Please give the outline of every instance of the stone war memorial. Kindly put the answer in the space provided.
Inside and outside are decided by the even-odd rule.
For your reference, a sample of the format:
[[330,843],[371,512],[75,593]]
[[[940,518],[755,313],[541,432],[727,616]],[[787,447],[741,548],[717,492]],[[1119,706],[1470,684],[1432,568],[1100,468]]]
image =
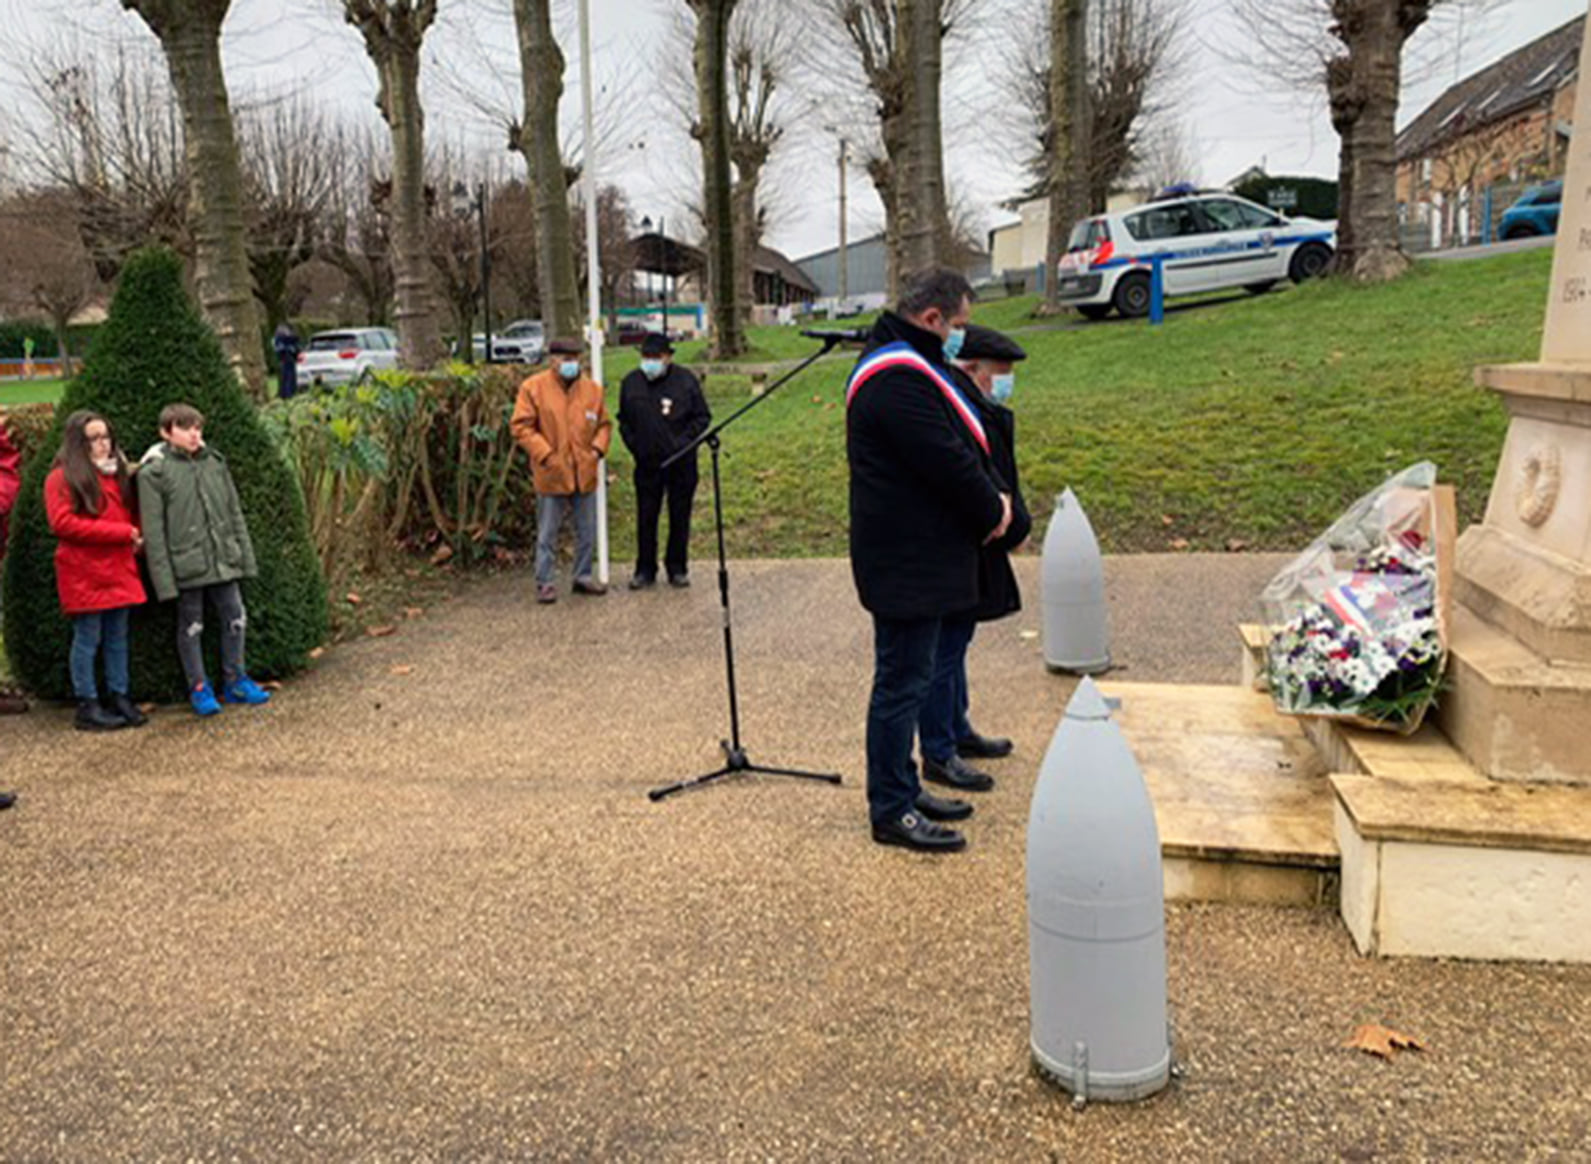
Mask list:
[[[1278,714],[1264,688],[1267,626],[1241,627],[1245,683],[1234,687],[1104,683],[1124,703],[1118,718],[1146,773],[1160,820],[1167,898],[1323,905],[1335,900],[1361,954],[1591,962],[1591,556],[1591,134],[1578,134],[1570,149],[1540,357],[1536,362],[1477,368],[1476,385],[1500,395],[1510,423],[1482,522],[1463,531],[1438,577],[1439,602],[1447,609],[1447,678],[1432,719],[1405,737],[1322,719]],[[1591,87],[1579,88],[1576,121],[1591,126]],[[1581,76],[1591,67],[1590,35],[1581,47]]]

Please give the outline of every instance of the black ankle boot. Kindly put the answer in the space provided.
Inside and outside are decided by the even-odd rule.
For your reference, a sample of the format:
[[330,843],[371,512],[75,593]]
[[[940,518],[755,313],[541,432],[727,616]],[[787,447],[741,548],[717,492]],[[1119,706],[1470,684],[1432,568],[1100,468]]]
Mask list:
[[126,694],[118,693],[112,693],[108,701],[108,708],[116,715],[122,718],[129,727],[141,727],[148,722],[147,718]]
[[97,699],[79,700],[77,713],[73,724],[78,730],[93,731],[106,731],[119,729],[127,726],[128,721],[101,706]]

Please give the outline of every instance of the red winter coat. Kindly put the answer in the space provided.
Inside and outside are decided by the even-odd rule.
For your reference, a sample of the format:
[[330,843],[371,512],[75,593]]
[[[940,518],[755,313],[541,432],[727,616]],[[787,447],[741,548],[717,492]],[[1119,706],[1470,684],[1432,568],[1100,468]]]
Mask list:
[[4,423],[0,420],[0,560],[4,559],[9,515],[20,489],[20,454],[11,440]]
[[58,592],[63,613],[72,616],[139,605],[146,601],[133,546],[133,533],[138,527],[112,477],[103,480],[102,511],[96,517],[74,513],[71,491],[59,466],[50,471],[45,483],[45,501],[49,524],[58,540],[55,557]]

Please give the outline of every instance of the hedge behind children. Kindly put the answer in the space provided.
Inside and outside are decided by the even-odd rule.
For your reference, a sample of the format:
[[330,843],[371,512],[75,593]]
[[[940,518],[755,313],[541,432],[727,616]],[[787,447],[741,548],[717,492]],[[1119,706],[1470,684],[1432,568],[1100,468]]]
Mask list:
[[[71,681],[78,704],[75,726],[83,730],[111,730],[147,722],[129,698],[129,657],[128,634],[130,608],[146,601],[135,556],[143,542],[134,510],[128,468],[107,421],[95,413],[77,410],[66,419],[62,443],[44,487],[47,520],[57,540],[55,563],[60,604],[73,626],[69,660]],[[95,665],[102,655],[108,698],[101,703]]]
[[221,709],[205,671],[202,644],[206,603],[221,622],[221,701],[261,705],[270,698],[244,671],[246,615],[237,581],[257,575],[255,556],[237,492],[224,458],[203,442],[204,415],[188,404],[172,404],[163,409],[158,423],[162,440],[145,453],[136,477],[150,577],[160,601],[178,601],[177,646],[195,712],[212,716]]

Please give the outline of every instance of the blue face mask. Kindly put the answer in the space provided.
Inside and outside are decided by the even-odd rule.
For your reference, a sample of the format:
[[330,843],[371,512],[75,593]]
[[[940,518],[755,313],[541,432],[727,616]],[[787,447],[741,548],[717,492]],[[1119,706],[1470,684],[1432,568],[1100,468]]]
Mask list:
[[1001,403],[1009,402],[1014,392],[1015,382],[1015,373],[1004,373],[991,376],[991,395],[994,400]]
[[574,382],[580,375],[580,365],[578,361],[564,361],[559,364],[558,371],[560,376],[567,382]]
[[647,379],[654,380],[661,378],[666,373],[666,364],[660,359],[642,359],[639,367]]
[[965,328],[952,328],[949,335],[943,342],[943,352],[946,360],[955,360],[959,354],[965,341]]

